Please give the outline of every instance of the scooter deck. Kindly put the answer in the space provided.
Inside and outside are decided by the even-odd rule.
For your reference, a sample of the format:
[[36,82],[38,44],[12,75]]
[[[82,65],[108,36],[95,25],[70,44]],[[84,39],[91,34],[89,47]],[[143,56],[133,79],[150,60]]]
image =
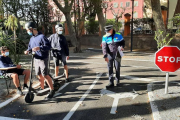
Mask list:
[[52,98],[47,98],[46,96],[44,100],[47,101],[56,101],[58,104],[58,99],[56,97],[60,96],[62,93],[59,93],[57,90],[56,92]]
[[59,76],[53,78],[54,80],[63,81],[58,79],[65,77],[64,76],[64,75]]

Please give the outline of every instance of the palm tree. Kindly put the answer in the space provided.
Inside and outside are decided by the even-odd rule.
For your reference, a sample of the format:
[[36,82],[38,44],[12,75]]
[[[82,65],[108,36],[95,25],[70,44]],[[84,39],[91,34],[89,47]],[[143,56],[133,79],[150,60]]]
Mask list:
[[14,57],[16,63],[16,50],[17,52],[16,45],[17,47],[16,43],[17,43],[16,31],[18,27],[18,20],[14,15],[10,15],[6,21],[5,20],[5,24],[6,28],[11,29],[14,33],[14,42],[15,46],[14,53],[15,51]]

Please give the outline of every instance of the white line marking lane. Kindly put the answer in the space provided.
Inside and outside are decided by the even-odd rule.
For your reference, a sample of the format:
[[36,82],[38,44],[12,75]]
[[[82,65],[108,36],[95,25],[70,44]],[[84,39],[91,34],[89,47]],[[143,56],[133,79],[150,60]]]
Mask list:
[[[13,97],[1,103],[0,104],[0,109],[7,105],[14,100],[15,100],[21,96],[17,94],[18,95],[16,95]],[[36,87],[40,85],[39,84],[36,84],[32,87]],[[1,120],[1,119],[0,118],[0,120]]]
[[88,95],[98,81],[100,77],[101,77],[103,73],[99,73],[101,74],[98,74],[96,78],[89,88],[79,100],[75,105],[64,118],[63,120],[69,120],[72,116],[76,110],[77,110],[80,105]]
[[0,117],[0,120],[31,120],[29,119],[19,119],[6,117]]
[[[5,106],[12,102],[13,100],[15,100],[20,97],[20,95],[16,95],[13,97],[1,103],[0,103],[0,108],[4,107]],[[59,90],[56,92],[56,94],[54,95],[55,98],[57,96],[60,95],[61,93],[57,93],[64,89],[67,85],[69,85],[69,83],[65,83],[62,87],[59,88]],[[25,119],[14,119],[14,118],[9,118],[9,117],[2,117],[0,116],[0,120],[25,120]],[[37,87],[39,84],[34,85],[33,87]],[[49,90],[49,88],[48,89],[46,89],[43,92]],[[42,92],[42,91],[41,92]],[[27,119],[26,119],[27,120]]]
[[20,97],[20,95],[16,94],[18,95],[16,95],[13,97],[5,101],[0,104],[0,108],[1,108],[7,105],[14,100]]
[[152,90],[153,83],[150,83],[150,85],[149,83],[147,87],[148,91],[148,95],[151,107],[153,118],[155,120],[161,120],[161,117],[157,106],[154,101],[155,101],[154,98],[154,96]]

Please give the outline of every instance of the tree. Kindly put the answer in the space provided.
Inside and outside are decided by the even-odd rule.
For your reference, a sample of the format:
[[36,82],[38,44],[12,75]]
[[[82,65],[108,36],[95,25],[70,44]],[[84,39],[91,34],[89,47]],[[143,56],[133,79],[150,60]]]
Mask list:
[[[14,15],[10,15],[5,23],[5,26],[9,29],[11,29],[14,33],[14,39],[15,47],[14,52],[16,53],[17,48],[16,47],[16,42],[17,44],[16,38],[17,40],[16,31],[18,27],[18,20]],[[16,56],[14,56],[15,60],[16,62]]]
[[120,20],[127,9],[126,7],[122,7],[118,8],[115,10],[113,6],[113,4],[111,4],[110,7],[110,9],[115,18],[115,24],[116,22],[115,26],[116,24],[115,29],[117,31],[119,31],[119,28],[121,24],[119,24],[119,18]]
[[[81,52],[80,41],[80,39],[77,39],[74,27],[73,26],[71,18],[71,12],[74,1],[75,0],[53,0],[54,2],[57,6],[63,13],[65,16],[68,27],[68,30],[70,35],[71,41],[74,46],[75,47],[74,52]],[[64,4],[64,7],[61,5]]]
[[151,0],[152,10],[153,17],[156,29],[156,31],[160,31],[159,30],[164,32],[162,33],[165,38],[166,34],[166,30],[163,20],[161,10],[160,0]]
[[27,20],[30,21],[32,21],[36,23],[37,27],[43,26],[44,28],[44,34],[47,35],[47,27],[50,22],[50,8],[48,4],[48,0],[33,0],[35,1],[30,2],[32,1],[27,1],[26,3],[27,5],[25,6],[29,6],[26,12],[28,16],[27,15]]
[[2,0],[0,0],[0,20],[3,19],[4,15],[4,11],[2,3]]
[[20,19],[21,19],[25,16],[24,7],[25,9],[24,2],[27,0],[2,0],[3,4],[3,6],[4,6],[6,10],[7,17],[8,19],[8,14],[13,14],[17,19],[19,31],[20,31],[18,36],[21,36],[22,35],[22,31],[20,23]]
[[18,29],[20,32],[21,33],[17,36],[24,37],[20,35],[22,34],[22,31],[21,26],[19,21],[32,21],[36,23],[38,27],[39,26],[44,26],[44,33],[47,34],[47,30],[46,32],[47,27],[50,22],[50,9],[48,5],[48,0],[3,0],[3,4],[6,10],[6,14],[8,18],[8,14],[14,14],[15,16],[18,20]]
[[104,17],[103,12],[102,3],[105,1],[103,0],[91,0],[92,4],[93,2],[94,8],[96,11],[99,23],[100,31],[101,31],[101,35],[104,35],[105,34],[104,29],[104,28],[106,21]]

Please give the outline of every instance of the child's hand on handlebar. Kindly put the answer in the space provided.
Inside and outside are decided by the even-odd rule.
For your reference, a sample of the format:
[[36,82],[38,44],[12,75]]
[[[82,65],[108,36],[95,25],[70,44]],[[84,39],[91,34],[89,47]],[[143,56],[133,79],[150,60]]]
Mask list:
[[40,47],[35,47],[31,50],[33,51],[37,51],[40,50]]
[[29,52],[30,51],[24,51],[24,53],[26,56]]

